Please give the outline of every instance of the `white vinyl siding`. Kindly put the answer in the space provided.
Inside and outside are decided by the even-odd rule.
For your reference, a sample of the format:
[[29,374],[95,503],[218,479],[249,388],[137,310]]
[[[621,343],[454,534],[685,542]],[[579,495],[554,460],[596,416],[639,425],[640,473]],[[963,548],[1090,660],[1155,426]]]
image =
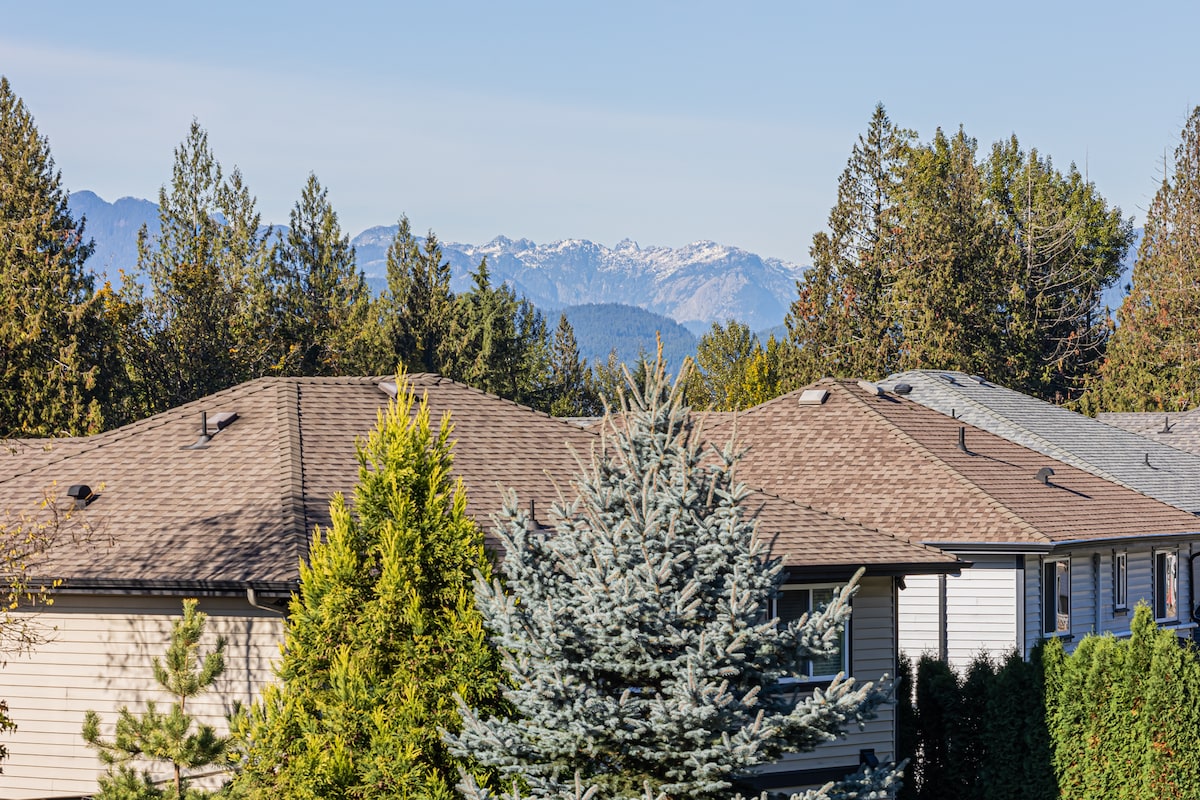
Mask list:
[[[957,669],[965,669],[974,658],[982,652],[999,659],[1018,646],[1017,606],[1020,601],[1020,576],[1016,569],[1017,557],[1006,555],[963,555],[975,565],[959,574],[945,577],[945,655],[949,663]],[[899,593],[899,633],[901,653],[914,660],[925,654],[936,657],[941,654],[942,623],[939,619],[940,578],[936,576],[906,577],[906,588]]]
[[[137,712],[148,698],[166,704],[171,700],[157,689],[152,672],[153,659],[164,655],[173,619],[182,615],[181,597],[103,597],[60,594],[51,609],[39,615],[39,623],[52,630],[52,639],[29,655],[10,658],[0,671],[9,708],[18,730],[3,740],[11,753],[0,779],[0,797],[9,800],[90,794],[96,790],[95,778],[104,770],[94,751],[86,747],[81,736],[84,713],[91,708],[101,716],[103,734],[110,738],[117,710],[122,704]],[[226,730],[225,717],[235,701],[250,702],[273,676],[272,665],[279,658],[283,619],[235,599],[201,598],[199,608],[211,616],[201,650],[208,652],[219,634],[227,636],[226,671],[210,693],[189,701],[188,710],[201,721]]]

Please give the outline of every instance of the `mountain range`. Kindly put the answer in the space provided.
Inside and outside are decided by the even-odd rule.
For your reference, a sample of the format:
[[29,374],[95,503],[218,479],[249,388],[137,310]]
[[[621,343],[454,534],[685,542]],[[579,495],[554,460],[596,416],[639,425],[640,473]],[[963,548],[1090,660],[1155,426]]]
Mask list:
[[[483,245],[441,242],[452,276],[452,289],[459,292],[470,287],[470,274],[486,256],[493,282],[503,281],[548,314],[570,306],[589,304],[619,304],[635,306],[671,318],[699,335],[713,323],[736,319],[757,330],[781,324],[803,268],[778,259],[764,258],[743,249],[702,240],[679,248],[643,247],[627,239],[610,248],[584,239],[568,239],[546,244],[500,236]],[[91,262],[95,271],[113,278],[118,270],[136,266],[136,235],[143,224],[152,235],[157,229],[157,205],[147,200],[126,197],[110,203],[90,191],[79,191],[70,196],[71,212],[88,218],[86,232],[95,239],[96,249]],[[386,251],[396,232],[397,226],[372,227],[351,238],[359,265],[376,291],[382,287],[386,274]]]

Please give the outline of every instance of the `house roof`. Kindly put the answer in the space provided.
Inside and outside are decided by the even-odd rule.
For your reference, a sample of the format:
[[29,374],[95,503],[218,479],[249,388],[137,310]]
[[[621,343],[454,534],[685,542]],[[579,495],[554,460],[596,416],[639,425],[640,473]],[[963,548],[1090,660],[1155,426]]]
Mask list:
[[1192,453],[1200,454],[1200,409],[1195,409],[1185,412],[1104,412],[1097,414],[1097,420],[1108,425],[1133,433],[1155,442]]
[[[372,430],[388,397],[380,378],[265,378],[252,381],[115,430],[82,439],[19,444],[0,456],[0,509],[33,509],[48,492],[62,506],[67,486],[84,483],[100,495],[80,514],[95,529],[90,543],[57,549],[38,572],[67,579],[67,588],[240,591],[246,586],[283,591],[293,587],[314,526],[329,524],[328,500],[338,491],[350,496],[359,475],[354,440]],[[542,525],[547,523],[549,506],[570,489],[569,480],[577,471],[576,453],[586,459],[598,434],[438,376],[409,375],[419,395],[426,394],[434,420],[450,411],[456,440],[454,469],[468,488],[468,511],[489,531],[491,517],[501,509],[504,489],[513,489]],[[949,557],[779,498],[756,497],[755,511],[780,556],[815,567],[868,565],[881,572],[955,571],[963,565]],[[236,413],[237,419],[196,450],[203,411],[212,430],[219,414]]]
[[[733,436],[745,452],[738,466],[739,477],[748,484],[915,542],[948,544],[952,550],[995,547],[1040,552],[1072,541],[1194,534],[1200,530],[1200,519],[1115,483],[865,383],[827,379],[808,387],[813,402],[800,402],[806,390],[796,391],[745,411],[734,422],[709,429],[709,438],[718,442]],[[1047,484],[1037,478],[1044,467],[1054,471]],[[965,449],[958,447],[961,430]]]
[[[908,371],[890,376],[879,384],[890,391],[902,383],[912,387],[906,398],[945,414],[951,414],[968,423],[1192,513],[1200,513],[1200,456],[1163,444],[1167,437],[1153,441],[1041,400],[964,373],[948,371]],[[1162,415],[1155,415],[1155,422],[1161,429]]]

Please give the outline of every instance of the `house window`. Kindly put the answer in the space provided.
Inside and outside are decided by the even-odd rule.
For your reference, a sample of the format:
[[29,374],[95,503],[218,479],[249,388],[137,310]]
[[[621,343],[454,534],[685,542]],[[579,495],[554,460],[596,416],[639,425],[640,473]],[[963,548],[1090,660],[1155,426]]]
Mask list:
[[1070,562],[1068,558],[1045,560],[1043,567],[1043,632],[1048,635],[1069,635],[1071,631],[1070,608]]
[[1178,595],[1178,552],[1173,550],[1154,552],[1154,594],[1155,598],[1154,607],[1156,621],[1172,621],[1177,619],[1178,615],[1177,603]]
[[1114,552],[1113,557],[1113,603],[1114,611],[1128,611],[1128,606],[1127,594],[1128,590],[1127,552]]
[[[784,586],[779,596],[774,599],[772,611],[774,616],[778,617],[781,626],[799,618],[806,613],[819,609],[833,600],[839,587],[832,585],[824,586]],[[807,679],[813,681],[830,681],[840,672],[849,672],[846,662],[848,650],[849,620],[843,629],[840,643],[836,651],[828,655],[811,658],[805,663],[804,670]]]

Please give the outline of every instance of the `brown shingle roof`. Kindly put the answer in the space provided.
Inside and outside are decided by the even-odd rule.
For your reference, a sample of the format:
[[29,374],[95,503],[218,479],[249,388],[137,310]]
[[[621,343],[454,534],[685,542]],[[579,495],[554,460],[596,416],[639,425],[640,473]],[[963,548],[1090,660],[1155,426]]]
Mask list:
[[[853,382],[826,380],[813,385],[830,393],[824,404],[802,405],[797,391],[743,412],[735,422],[713,428],[709,434],[715,441],[734,432],[746,451],[738,472],[747,483],[917,542],[990,543],[1049,545],[1075,540],[1200,532],[1200,520],[1185,512],[894,395],[878,394]],[[1040,483],[1035,476],[1044,466],[1055,470],[1049,486]],[[958,448],[959,429],[964,429],[966,452]]]
[[[68,484],[85,483],[101,495],[83,514],[98,530],[89,547],[61,548],[43,570],[46,575],[67,578],[69,587],[130,586],[231,590],[253,583],[267,589],[293,586],[314,525],[328,524],[328,501],[335,492],[352,493],[359,472],[353,443],[372,429],[387,398],[378,378],[265,378],[243,384],[136,423],[94,437],[27,447],[0,459],[0,510],[32,509],[48,490],[61,499]],[[548,523],[546,511],[578,469],[572,449],[586,459],[597,434],[438,376],[409,375],[419,394],[427,393],[433,419],[451,411],[455,441],[455,470],[467,486],[470,513],[488,530],[491,516],[501,509],[503,488],[515,489],[523,505],[533,504],[538,521]],[[913,565],[909,571],[953,569],[953,559],[793,503],[764,495],[758,511],[766,534],[777,539],[776,552],[813,566]],[[235,412],[239,418],[201,449],[185,449],[198,440],[201,413]]]

